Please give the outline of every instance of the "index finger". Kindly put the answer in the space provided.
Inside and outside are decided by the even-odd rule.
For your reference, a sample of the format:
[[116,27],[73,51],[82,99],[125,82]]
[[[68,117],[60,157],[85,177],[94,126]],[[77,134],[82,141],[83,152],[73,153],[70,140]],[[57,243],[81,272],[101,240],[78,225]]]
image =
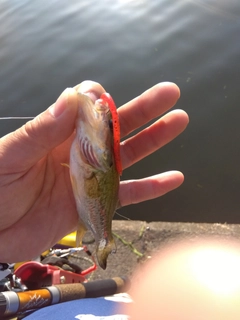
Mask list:
[[175,105],[180,96],[180,90],[176,84],[168,82],[164,82],[156,85],[146,91],[139,96],[122,106],[118,110],[120,123],[121,133],[121,137],[126,136],[134,130],[138,128],[164,113]]

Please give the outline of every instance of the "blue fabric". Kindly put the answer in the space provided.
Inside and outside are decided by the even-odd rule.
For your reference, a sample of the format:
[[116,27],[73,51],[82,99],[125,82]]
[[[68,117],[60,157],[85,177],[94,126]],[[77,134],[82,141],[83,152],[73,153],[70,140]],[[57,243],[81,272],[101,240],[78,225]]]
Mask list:
[[[121,312],[121,306],[125,303],[123,302],[115,301],[119,299],[111,299],[102,297],[100,298],[95,298],[81,299],[62,303],[50,306],[40,309],[25,317],[24,316],[24,320],[66,320],[70,319],[89,320],[126,320],[130,318]],[[125,302],[130,302],[129,300]]]

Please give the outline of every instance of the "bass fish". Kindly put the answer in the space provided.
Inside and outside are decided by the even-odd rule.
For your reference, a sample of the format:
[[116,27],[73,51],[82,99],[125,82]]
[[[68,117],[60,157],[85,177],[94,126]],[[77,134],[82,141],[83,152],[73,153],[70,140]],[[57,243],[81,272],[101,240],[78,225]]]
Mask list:
[[118,116],[116,107],[111,97],[108,93],[103,93],[100,98],[94,102],[86,95],[78,93],[79,105],[76,123],[76,135],[71,147],[70,154],[70,176],[77,209],[79,217],[79,222],[76,240],[77,246],[82,245],[82,239],[87,229],[90,230],[94,237],[96,244],[96,254],[99,265],[102,269],[106,269],[108,254],[116,252],[116,247],[112,233],[112,220],[118,204],[118,196],[120,177],[122,171],[120,157],[120,130]]

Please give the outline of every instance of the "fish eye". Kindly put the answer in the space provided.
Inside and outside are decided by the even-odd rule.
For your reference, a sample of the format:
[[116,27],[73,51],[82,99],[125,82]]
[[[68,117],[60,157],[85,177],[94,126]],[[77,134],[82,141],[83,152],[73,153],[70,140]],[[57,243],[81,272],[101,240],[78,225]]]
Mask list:
[[113,130],[113,123],[111,118],[108,122],[109,127],[112,132]]

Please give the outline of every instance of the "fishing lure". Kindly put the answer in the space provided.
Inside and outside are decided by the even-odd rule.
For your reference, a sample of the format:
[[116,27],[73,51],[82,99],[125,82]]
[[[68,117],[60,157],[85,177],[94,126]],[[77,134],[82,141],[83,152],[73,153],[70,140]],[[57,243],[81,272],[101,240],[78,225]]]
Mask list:
[[122,173],[122,167],[120,153],[120,126],[119,119],[116,106],[110,94],[105,92],[105,93],[102,94],[100,98],[104,103],[108,105],[110,111],[112,116],[113,130],[113,138],[114,142],[113,149],[114,156],[116,168],[120,176]]

